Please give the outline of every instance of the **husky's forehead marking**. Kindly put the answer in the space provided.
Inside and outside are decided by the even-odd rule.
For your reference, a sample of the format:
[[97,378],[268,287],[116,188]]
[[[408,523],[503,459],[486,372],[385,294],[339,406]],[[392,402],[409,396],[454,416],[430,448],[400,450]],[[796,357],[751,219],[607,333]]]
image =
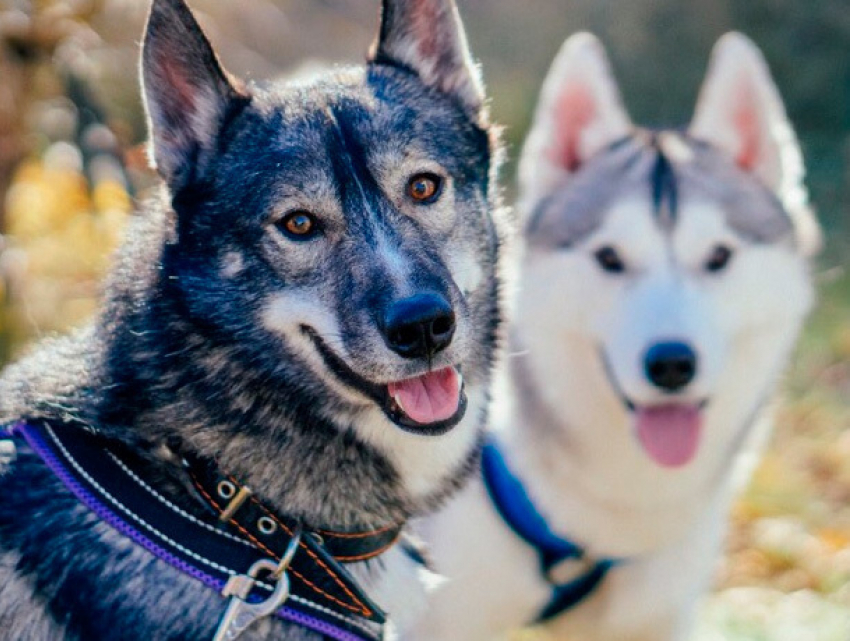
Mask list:
[[527,222],[525,233],[529,243],[536,246],[555,248],[570,248],[580,243],[595,232],[601,226],[616,200],[627,194],[637,196],[643,188],[649,167],[641,147],[630,137],[612,145],[609,149],[590,160],[585,168],[569,177],[568,182],[536,204]]
[[534,207],[526,227],[527,241],[534,247],[567,249],[578,245],[599,229],[618,202],[645,199],[660,230],[669,235],[673,232],[680,217],[686,213],[689,204],[708,204],[716,208],[733,232],[746,242],[761,244],[777,243],[789,239],[794,233],[793,220],[776,195],[756,178],[745,173],[719,150],[677,132],[666,130],[657,132],[641,131],[601,152]]
[[669,229],[674,226],[678,212],[678,191],[677,176],[662,144],[659,134],[652,134],[649,144],[656,156],[650,176],[654,212],[658,222],[663,229]]
[[697,141],[689,140],[693,155],[693,161],[676,165],[684,200],[712,203],[720,208],[729,227],[746,242],[761,244],[779,243],[793,237],[795,230],[794,222],[790,214],[783,206],[778,196],[757,178],[742,171],[722,152],[706,144]]
[[[378,182],[368,169],[366,153],[357,139],[353,124],[348,121],[349,114],[337,105],[328,105],[326,110],[332,134],[332,147],[328,146],[333,172],[339,192],[339,198],[345,210],[350,210],[347,206],[352,199],[350,193],[354,190],[354,197],[363,209],[364,218],[376,218],[377,210],[367,193],[375,193],[379,191]],[[363,106],[357,103],[356,107],[358,111],[363,110]],[[354,109],[354,105],[349,105],[347,111]]]
[[330,150],[335,181],[338,186],[338,197],[344,211],[356,212],[366,239],[375,249],[374,255],[385,269],[384,274],[397,290],[403,290],[409,278],[410,267],[408,258],[399,251],[398,233],[381,214],[381,208],[376,199],[383,197],[392,202],[392,194],[387,193],[386,177],[380,169],[374,167],[374,158],[369,158],[368,153],[356,137],[356,122],[349,121],[353,115],[356,120],[369,108],[361,103],[356,106],[348,105],[344,109],[339,106],[328,105],[327,113],[337,147]]

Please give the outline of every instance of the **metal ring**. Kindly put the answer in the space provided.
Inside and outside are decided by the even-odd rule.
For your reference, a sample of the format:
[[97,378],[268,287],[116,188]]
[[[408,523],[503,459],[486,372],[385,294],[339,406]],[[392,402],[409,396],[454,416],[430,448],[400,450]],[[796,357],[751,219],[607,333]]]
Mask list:
[[274,533],[277,529],[277,523],[271,518],[267,516],[261,516],[257,522],[257,526],[260,532],[265,535],[270,535]]
[[300,522],[293,531],[292,536],[282,557],[272,575],[275,579],[279,579],[288,569],[298,549],[301,539],[303,531]]
[[319,546],[324,546],[325,542],[324,537],[320,534],[316,532],[310,532],[310,535]]
[[220,497],[226,500],[231,499],[236,493],[236,489],[235,485],[231,481],[220,481],[217,487],[217,490]]

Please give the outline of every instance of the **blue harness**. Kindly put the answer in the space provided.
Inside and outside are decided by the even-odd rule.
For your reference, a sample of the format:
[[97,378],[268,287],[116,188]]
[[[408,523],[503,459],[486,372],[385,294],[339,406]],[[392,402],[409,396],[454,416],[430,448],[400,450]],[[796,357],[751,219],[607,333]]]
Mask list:
[[504,457],[495,444],[491,441],[483,448],[482,469],[484,483],[492,501],[500,515],[512,530],[538,553],[541,573],[552,586],[552,595],[548,603],[539,614],[534,623],[544,622],[579,604],[599,586],[609,570],[622,561],[618,559],[604,559],[593,562],[589,560],[583,573],[565,583],[558,583],[552,573],[556,567],[567,561],[582,562],[585,558],[585,551],[578,545],[555,534],[528,495],[522,483],[510,470]]

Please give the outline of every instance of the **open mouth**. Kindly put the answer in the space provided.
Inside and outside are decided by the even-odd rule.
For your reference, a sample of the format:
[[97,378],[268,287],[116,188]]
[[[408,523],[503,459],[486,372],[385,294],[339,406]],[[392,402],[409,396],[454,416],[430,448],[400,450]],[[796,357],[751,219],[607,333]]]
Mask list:
[[637,440],[645,453],[652,461],[664,468],[680,468],[691,462],[697,454],[701,440],[704,420],[704,409],[708,403],[707,399],[695,402],[679,401],[645,405],[638,405],[627,396],[620,386],[604,350],[600,350],[605,372],[611,386],[631,416]]
[[311,327],[301,326],[302,332],[310,338],[330,371],[343,383],[374,400],[393,423],[406,431],[422,435],[435,436],[447,433],[463,419],[467,406],[467,399],[461,375],[457,367],[452,366],[426,372],[417,376],[384,384],[380,384],[369,381],[355,372],[327,346],[318,334]]
[[390,383],[387,387],[389,399],[384,411],[398,426],[411,431],[425,431],[429,434],[438,434],[447,432],[459,422],[465,413],[467,402],[461,375],[455,367],[447,367],[412,378]]

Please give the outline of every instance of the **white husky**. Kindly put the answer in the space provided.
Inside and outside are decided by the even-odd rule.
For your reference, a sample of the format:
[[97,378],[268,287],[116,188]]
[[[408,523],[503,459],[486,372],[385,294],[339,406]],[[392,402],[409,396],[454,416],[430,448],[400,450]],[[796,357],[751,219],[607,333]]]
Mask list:
[[632,125],[622,105],[603,48],[594,37],[582,33],[566,41],[547,78],[521,164],[521,210],[525,227],[525,251],[508,358],[495,398],[492,445],[485,451],[484,474],[443,511],[421,525],[437,570],[449,578],[436,590],[432,609],[411,637],[421,641],[475,641],[501,638],[510,630],[541,620],[558,639],[634,641],[684,639],[689,633],[699,597],[708,588],[721,543],[732,493],[750,471],[766,432],[764,428],[775,385],[813,300],[808,261],[819,240],[817,223],[808,208],[799,147],[761,53],[747,38],[733,32],[717,43],[693,120],[687,132],[641,130]]

